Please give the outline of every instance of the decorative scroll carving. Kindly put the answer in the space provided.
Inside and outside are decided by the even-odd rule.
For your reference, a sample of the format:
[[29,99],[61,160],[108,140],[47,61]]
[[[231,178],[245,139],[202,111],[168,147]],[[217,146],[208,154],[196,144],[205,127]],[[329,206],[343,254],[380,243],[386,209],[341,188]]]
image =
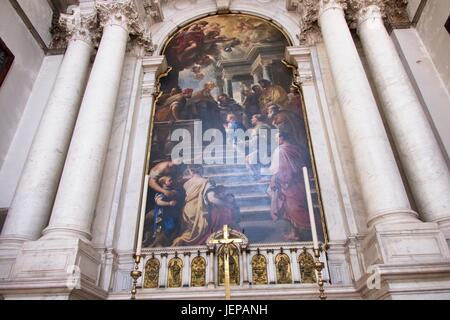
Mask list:
[[[239,255],[239,251],[235,245],[229,245],[230,255],[229,259],[230,267],[230,285],[240,285],[240,276]],[[219,285],[224,284],[224,252],[225,246],[223,246],[219,249],[218,260],[219,264],[218,273]]]
[[191,286],[194,287],[202,287],[206,285],[206,259],[200,256],[198,256],[193,259],[191,266]]
[[159,277],[160,264],[159,260],[155,258],[152,258],[147,261],[145,268],[144,282],[143,287],[146,288],[156,288],[158,287]]
[[150,18],[152,23],[158,23],[163,21],[164,19],[163,12],[161,4],[161,0],[144,0],[144,7],[147,14]]
[[281,253],[276,256],[275,261],[276,268],[277,282],[279,284],[288,284],[292,283],[292,276],[289,256],[283,253]]
[[319,11],[319,4],[317,0],[287,0],[287,11],[296,11],[300,16],[300,25],[301,23],[299,39],[301,44],[306,45],[313,45],[316,43],[321,41],[321,34],[320,29],[317,23]]
[[408,28],[412,25],[406,9],[408,4],[408,0],[388,0],[385,5],[385,9],[386,19],[389,26],[393,28]]
[[266,257],[260,254],[256,254],[252,259],[252,280],[253,284],[257,285],[261,285],[268,284],[267,263]]
[[143,33],[134,35],[130,35],[130,43],[129,47],[133,50],[134,50],[137,56],[142,57],[147,56],[151,56],[154,52],[156,49],[156,45],[154,45],[151,38],[151,34],[147,32]]
[[182,287],[182,279],[183,261],[179,258],[174,258],[169,261],[168,270],[168,287],[171,288],[177,288]]
[[299,255],[298,260],[299,265],[301,274],[301,279],[302,283],[316,283],[315,268],[315,264],[313,256],[309,253],[308,253],[306,248],[303,248],[303,252]]

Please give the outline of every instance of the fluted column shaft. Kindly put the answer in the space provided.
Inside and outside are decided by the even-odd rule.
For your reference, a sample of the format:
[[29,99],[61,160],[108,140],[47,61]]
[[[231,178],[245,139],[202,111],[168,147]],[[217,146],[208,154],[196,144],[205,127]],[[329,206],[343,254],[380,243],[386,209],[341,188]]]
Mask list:
[[364,51],[380,97],[382,101],[384,113],[393,136],[403,166],[421,216],[425,221],[436,222],[450,226],[450,173],[441,150],[426,116],[392,41],[384,25],[380,8],[374,4],[359,10],[358,32],[363,45]]
[[[19,244],[25,241],[38,239],[48,222],[61,175],[80,106],[87,79],[93,46],[87,31],[82,25],[72,26],[70,39],[52,91],[31,147],[2,232],[1,242]],[[64,15],[69,19],[73,16]]]
[[412,211],[387,135],[365,72],[350,32],[339,0],[321,0],[319,21],[324,41],[329,58],[332,73],[343,116],[350,140],[357,175],[368,214],[368,223],[369,227],[379,223],[392,222],[418,222],[416,213]]
[[126,17],[113,15],[104,27],[101,41],[84,97],[68,154],[55,202],[49,226],[44,232],[46,238],[75,237],[90,240],[91,225],[94,217],[94,212],[110,137],[113,119],[128,38],[129,32],[127,28]]

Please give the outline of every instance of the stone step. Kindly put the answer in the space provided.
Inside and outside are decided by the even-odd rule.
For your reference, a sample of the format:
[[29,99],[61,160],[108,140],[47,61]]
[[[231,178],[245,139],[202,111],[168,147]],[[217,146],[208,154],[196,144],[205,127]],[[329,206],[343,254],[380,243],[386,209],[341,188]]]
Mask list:
[[258,206],[270,206],[270,199],[266,194],[262,193],[254,193],[256,194],[245,195],[239,194],[234,196],[238,205],[241,209],[245,207],[249,207],[250,208]]
[[263,221],[241,221],[240,228],[244,234],[248,237],[249,241],[253,243],[259,243],[263,242],[267,243],[274,242],[282,240],[282,234],[276,224],[271,220],[265,220]]
[[269,186],[269,182],[258,182],[240,183],[233,182],[229,183],[225,183],[223,184],[225,187],[227,192],[230,193],[234,194],[235,196],[244,195],[242,194],[248,195],[252,194],[253,195],[257,195],[266,194],[266,192]]
[[236,173],[237,174],[247,174],[250,172],[249,171],[245,165],[228,165],[222,164],[224,165],[205,165],[204,167],[204,171],[205,175],[222,174]]
[[246,184],[254,183],[256,182],[254,176],[247,172],[248,173],[237,173],[231,172],[233,173],[217,174],[213,174],[206,176],[209,178],[213,180],[218,184],[224,185],[232,183],[242,183],[240,184],[248,183]]
[[225,165],[229,166],[236,165],[245,165],[245,155],[244,157],[240,156],[242,157],[226,157],[220,158],[216,157],[210,158],[212,157],[207,157],[203,158],[203,162],[204,166],[213,165]]
[[249,207],[245,207],[241,208],[240,213],[241,211],[241,215],[240,217],[242,222],[253,221],[272,221],[270,207],[266,206],[261,206],[263,207],[253,207],[255,208]]

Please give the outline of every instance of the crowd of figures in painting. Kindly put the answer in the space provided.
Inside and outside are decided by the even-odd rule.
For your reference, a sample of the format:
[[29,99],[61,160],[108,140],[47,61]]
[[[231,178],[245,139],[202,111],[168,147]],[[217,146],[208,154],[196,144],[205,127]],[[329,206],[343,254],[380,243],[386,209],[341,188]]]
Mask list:
[[[302,168],[307,167],[312,174],[312,163],[300,91],[292,82],[292,71],[282,63],[284,51],[289,44],[282,32],[266,21],[243,15],[224,15],[204,18],[180,30],[167,45],[165,52],[171,71],[161,82],[162,94],[157,101],[155,110],[151,149],[149,186],[143,243],[145,247],[172,247],[204,245],[207,238],[225,225],[244,233],[252,243],[297,242],[311,240],[311,231]],[[206,161],[187,163],[173,157],[172,152],[179,142],[172,139],[174,131],[182,129],[194,136],[199,127],[203,136],[213,129],[223,139],[220,144],[223,150],[244,145],[244,154],[235,153],[230,163],[229,153],[220,153],[220,161],[211,163]],[[204,140],[192,148],[191,160],[202,156],[208,145]],[[261,141],[265,137],[269,163],[261,163]],[[314,187],[313,199],[316,210],[316,221],[321,221],[317,192]],[[247,133],[241,142],[232,134],[240,130]],[[181,264],[174,261],[171,269],[178,269]],[[254,141],[258,147],[255,151],[249,148]],[[323,229],[319,228],[319,237],[323,238]],[[312,177],[311,184],[316,187],[316,181]]]

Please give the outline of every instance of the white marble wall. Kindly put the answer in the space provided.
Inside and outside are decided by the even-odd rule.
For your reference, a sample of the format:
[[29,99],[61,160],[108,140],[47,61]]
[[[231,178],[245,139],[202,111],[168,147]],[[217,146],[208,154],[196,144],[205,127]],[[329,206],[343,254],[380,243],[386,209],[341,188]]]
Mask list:
[[450,162],[449,158],[450,152],[450,128],[447,123],[450,123],[450,114],[449,110],[450,102],[450,94],[439,74],[438,70],[431,57],[417,30],[413,29],[398,29],[393,31],[391,37],[398,51],[418,96],[427,114],[434,129],[436,138],[440,142],[442,150],[447,157],[447,161],[450,167]]
[[39,35],[47,46],[49,48],[52,41],[52,35],[50,31],[52,25],[53,11],[50,4],[47,0],[18,0],[19,4],[37,31]]
[[[0,154],[0,168],[5,160],[22,116],[26,110],[26,106],[36,78],[38,74],[44,57],[44,53],[32,36],[12,6],[9,1],[0,1],[0,36],[15,56],[13,64],[7,76],[0,89]],[[9,207],[11,199],[5,198],[0,191],[0,207]]]
[[[48,98],[52,89],[63,57],[60,55],[45,57],[36,79],[17,128],[6,158],[2,166],[0,161],[0,208],[9,208],[12,200],[34,136],[47,103]],[[18,107],[22,98],[21,95],[16,95],[3,88],[0,91],[0,109],[1,119],[7,120],[11,112],[13,112],[13,105]],[[6,125],[0,124],[1,131],[0,136],[6,139],[8,128],[12,123]],[[5,105],[9,109],[3,111],[3,101],[7,100],[11,101],[17,99],[17,103]],[[17,86],[14,90],[20,90],[21,86]],[[16,80],[21,82],[23,81],[19,78]],[[24,95],[26,90],[23,90]]]

